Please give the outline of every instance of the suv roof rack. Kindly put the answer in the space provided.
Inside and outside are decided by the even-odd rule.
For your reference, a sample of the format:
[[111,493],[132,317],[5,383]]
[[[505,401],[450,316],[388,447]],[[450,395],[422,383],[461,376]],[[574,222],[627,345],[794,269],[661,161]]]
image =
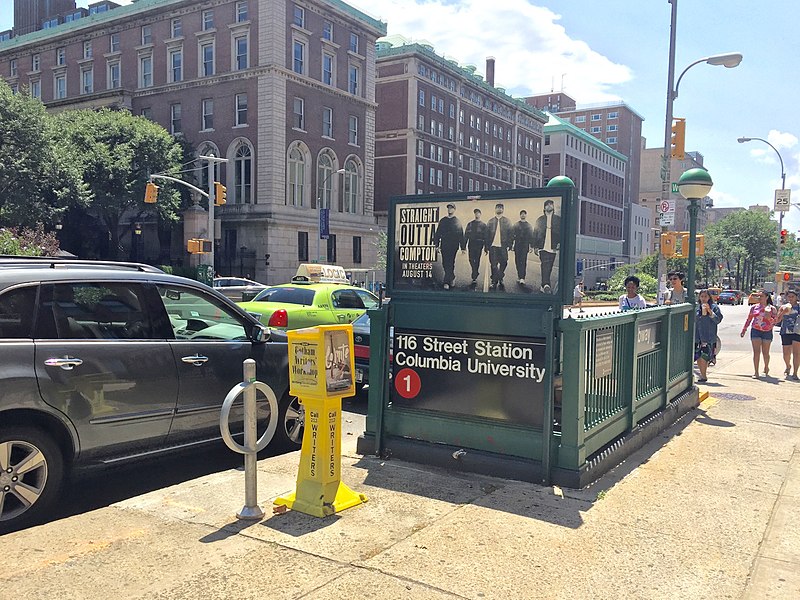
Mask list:
[[141,263],[83,259],[67,257],[0,255],[0,267],[6,266],[19,267],[61,268],[78,267],[111,269],[115,268],[136,270],[141,272],[158,273],[164,273],[164,271],[156,267]]

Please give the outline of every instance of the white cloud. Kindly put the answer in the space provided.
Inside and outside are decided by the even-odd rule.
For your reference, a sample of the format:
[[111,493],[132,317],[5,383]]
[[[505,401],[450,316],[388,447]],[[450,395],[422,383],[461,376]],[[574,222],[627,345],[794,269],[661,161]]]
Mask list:
[[429,40],[436,53],[457,60],[461,65],[475,64],[480,74],[484,74],[486,56],[493,56],[496,60],[495,85],[504,87],[515,97],[547,92],[552,89],[561,90],[563,75],[564,91],[577,99],[590,98],[594,101],[608,101],[621,99],[609,89],[631,79],[633,75],[627,66],[618,64],[591,49],[587,43],[571,38],[558,22],[561,16],[546,8],[533,6],[526,0],[493,0],[489,11],[486,0],[464,0],[456,3],[451,0],[349,0],[350,4],[387,22],[389,35],[401,35],[414,41]]

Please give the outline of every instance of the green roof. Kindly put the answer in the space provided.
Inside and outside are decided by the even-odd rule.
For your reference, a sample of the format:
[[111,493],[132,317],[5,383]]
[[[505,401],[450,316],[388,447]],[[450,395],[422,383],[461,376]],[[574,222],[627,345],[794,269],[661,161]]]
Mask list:
[[569,133],[613,156],[624,162],[628,162],[629,158],[623,154],[615,150],[597,138],[596,138],[582,129],[564,120],[553,114],[549,113],[550,121],[544,127],[544,133],[549,134],[561,132]]
[[[126,17],[137,15],[159,8],[182,4],[189,4],[197,0],[133,0],[132,4],[117,7],[104,12],[87,16],[72,22],[60,24],[55,27],[36,31],[0,42],[0,52],[10,50],[30,44],[40,43],[47,40],[64,35],[70,35],[78,31],[90,28],[100,23],[110,23]],[[364,14],[341,0],[318,0],[334,9],[347,14],[365,25],[374,29],[377,36],[385,35],[387,30],[387,24]]]
[[547,114],[521,99],[515,98],[496,87],[490,85],[484,80],[475,75],[472,71],[459,65],[456,61],[447,59],[437,54],[430,48],[419,43],[408,43],[388,48],[383,48],[379,46],[376,55],[378,59],[417,53],[423,55],[458,77],[466,79],[472,84],[514,106],[519,110],[546,124]]

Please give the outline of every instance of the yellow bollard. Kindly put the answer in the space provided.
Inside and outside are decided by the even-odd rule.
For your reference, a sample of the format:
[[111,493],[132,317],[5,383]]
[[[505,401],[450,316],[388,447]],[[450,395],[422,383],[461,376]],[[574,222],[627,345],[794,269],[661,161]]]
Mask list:
[[295,493],[275,499],[274,504],[314,516],[324,517],[367,501],[366,495],[354,492],[341,481],[341,399],[354,394],[354,365],[352,325],[329,325],[288,331],[289,351],[290,393],[299,397],[305,409],[305,427],[302,442],[300,464]]

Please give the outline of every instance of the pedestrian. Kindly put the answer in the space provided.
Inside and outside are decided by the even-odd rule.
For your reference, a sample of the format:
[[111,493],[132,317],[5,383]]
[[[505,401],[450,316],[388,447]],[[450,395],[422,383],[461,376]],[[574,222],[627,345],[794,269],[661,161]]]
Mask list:
[[463,241],[463,229],[458,219],[455,215],[456,207],[453,203],[446,204],[447,215],[439,220],[433,241],[441,255],[442,264],[444,272],[443,277],[443,288],[448,291],[453,284],[455,279],[455,258],[459,248]]
[[473,211],[474,215],[474,219],[467,224],[461,246],[462,252],[468,252],[468,256],[471,269],[471,282],[474,287],[478,278],[480,261],[482,253],[487,242],[487,224],[481,221],[482,211],[476,207]]
[[684,275],[682,272],[670,272],[668,275],[668,279],[673,287],[666,292],[664,303],[668,305],[682,303],[687,301],[686,296],[686,290],[683,285]]
[[798,301],[798,292],[792,289],[785,292],[786,302],[779,308],[777,319],[781,325],[780,332],[782,344],[783,359],[786,367],[784,373],[789,380],[798,380],[798,366],[800,366],[800,305]]
[[497,203],[495,207],[495,216],[487,224],[487,234],[485,251],[489,256],[491,271],[491,290],[505,290],[503,280],[508,261],[508,250],[512,247],[513,241],[512,225],[509,219],[503,215],[505,206],[501,203]]
[[573,291],[573,307],[577,306],[579,308],[579,312],[584,312],[582,305],[582,300],[585,295],[583,291],[583,282],[581,279],[576,285]]
[[523,209],[519,213],[520,219],[513,227],[512,231],[513,237],[513,249],[515,257],[515,262],[518,278],[518,282],[521,286],[525,284],[528,256],[531,250],[533,242],[533,229],[531,225],[527,220],[527,211]]
[[541,277],[542,281],[540,289],[542,293],[552,293],[551,275],[556,256],[560,246],[561,217],[555,214],[554,200],[547,199],[544,203],[542,216],[538,217],[534,230],[534,238],[533,242],[534,252],[539,258],[541,263]]
[[718,324],[724,318],[717,304],[713,302],[707,288],[700,291],[696,310],[695,335],[695,344],[694,355],[700,374],[697,383],[707,382],[707,370],[709,363],[716,353],[716,344]]
[[620,310],[625,311],[633,309],[642,309],[646,308],[646,300],[639,294],[640,280],[637,276],[631,275],[624,280],[624,286],[627,292],[619,297],[619,306]]
[[763,290],[759,294],[759,302],[751,307],[746,321],[741,332],[741,337],[744,337],[749,325],[751,328],[751,341],[753,353],[754,378],[759,378],[759,363],[762,356],[764,364],[764,375],[769,376],[770,348],[773,338],[773,328],[776,321],[778,312],[773,304],[769,293]]

